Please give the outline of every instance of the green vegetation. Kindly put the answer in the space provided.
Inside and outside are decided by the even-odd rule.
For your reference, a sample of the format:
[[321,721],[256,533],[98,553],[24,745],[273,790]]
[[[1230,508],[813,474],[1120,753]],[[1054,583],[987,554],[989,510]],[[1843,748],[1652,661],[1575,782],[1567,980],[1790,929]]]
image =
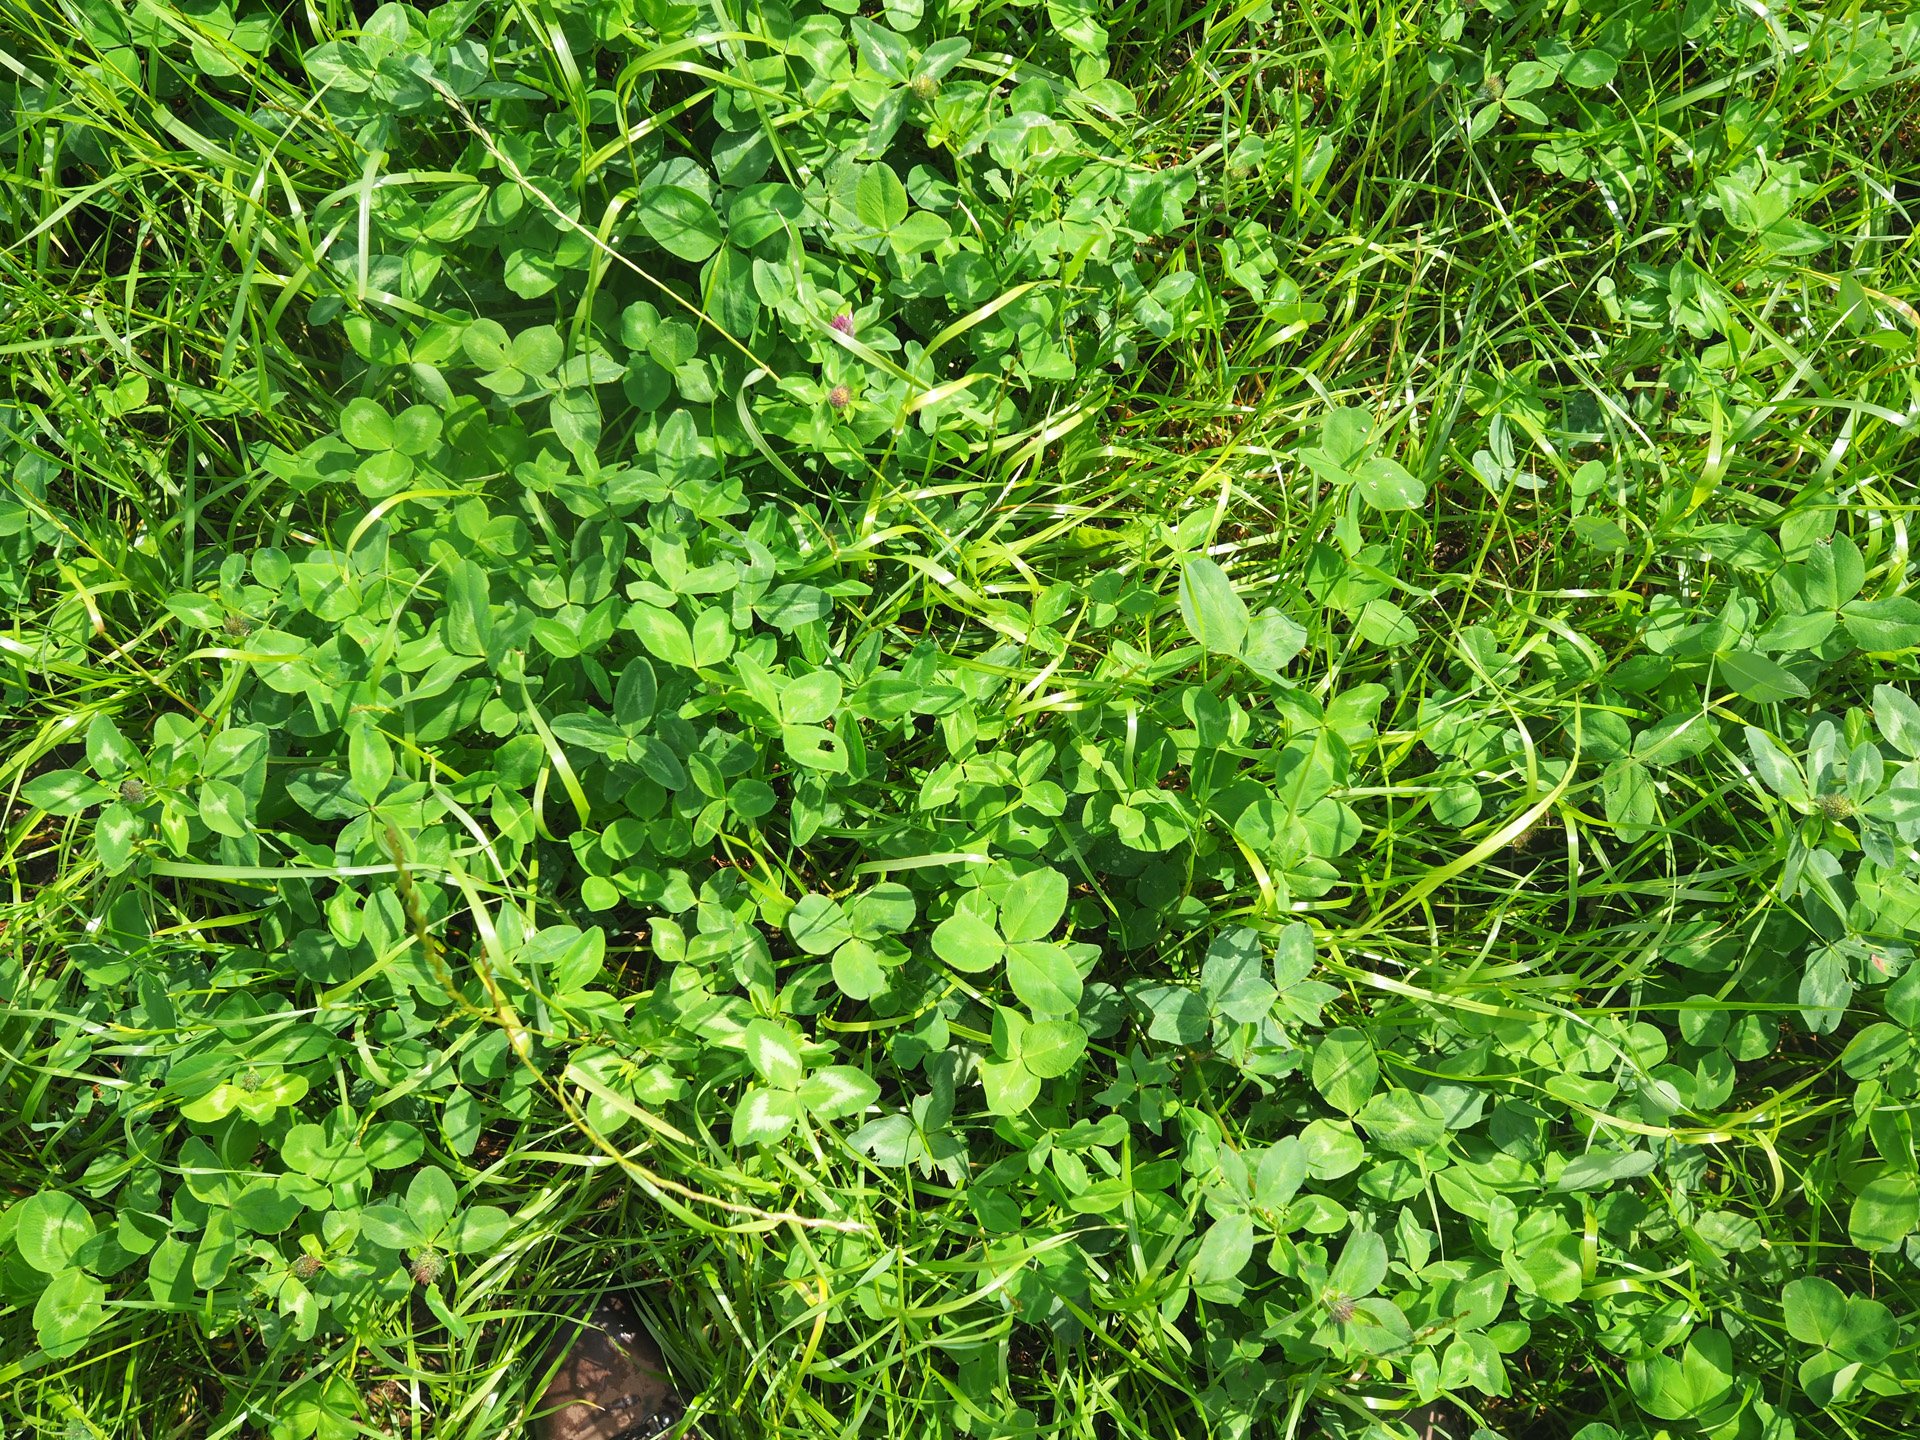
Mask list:
[[532,1413],[546,1338],[608,1283],[637,1284],[705,1437],[1408,1437],[1436,1403],[1463,1440],[1777,1440],[1910,1434],[1920,1422],[1920,851],[1920,613],[1913,548],[1920,413],[1920,19],[1897,9],[1707,0],[1094,4],[1087,0],[464,0],[420,9],[325,0],[0,0],[0,836],[0,1432],[115,1437],[513,1436]]

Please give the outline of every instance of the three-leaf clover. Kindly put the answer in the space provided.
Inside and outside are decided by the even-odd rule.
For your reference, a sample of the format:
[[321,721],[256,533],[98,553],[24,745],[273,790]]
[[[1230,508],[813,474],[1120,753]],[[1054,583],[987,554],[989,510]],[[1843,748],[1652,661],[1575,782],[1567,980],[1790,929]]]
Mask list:
[[518,405],[547,391],[546,380],[560,367],[566,348],[558,329],[549,323],[530,327],[510,336],[500,322],[484,317],[471,323],[462,335],[462,345],[469,359],[483,371],[479,382],[507,404]]
[[854,190],[854,212],[859,224],[875,238],[884,240],[901,259],[917,256],[951,239],[952,230],[940,216],[925,210],[911,210],[906,189],[896,172],[886,162],[877,162],[864,168]]
[[1206,651],[1235,657],[1261,677],[1280,684],[1282,668],[1304,648],[1308,634],[1293,618],[1271,608],[1254,617],[1219,564],[1204,557],[1190,557],[1183,562],[1178,594],[1179,611],[1190,634]]
[[1783,1319],[1792,1338],[1817,1349],[1801,1361],[1798,1371],[1801,1384],[1817,1403],[1828,1406],[1840,1403],[1858,1390],[1873,1370],[1889,1355],[1901,1332],[1892,1312],[1883,1303],[1860,1296],[1849,1296],[1829,1279],[1805,1276],[1786,1285],[1782,1293]]
[[81,1202],[61,1191],[38,1192],[0,1216],[0,1242],[11,1233],[13,1244],[28,1270],[45,1277],[32,1313],[36,1337],[47,1354],[57,1357],[74,1354],[107,1319],[106,1287],[88,1271],[99,1264],[102,1245],[92,1216]]
[[181,1114],[187,1119],[202,1123],[214,1123],[237,1111],[255,1123],[266,1123],[281,1109],[295,1105],[308,1094],[309,1083],[304,1076],[282,1072],[271,1068],[264,1071],[243,1061],[235,1067],[228,1078],[221,1080],[203,1095],[181,1105]]
[[513,1219],[499,1206],[481,1205],[462,1208],[451,1176],[435,1165],[418,1170],[408,1185],[403,1205],[386,1202],[365,1207],[360,1213],[360,1232],[376,1244],[406,1254],[408,1273],[424,1294],[428,1306],[457,1337],[466,1333],[468,1324],[450,1307],[437,1284],[446,1271],[446,1255],[482,1253],[496,1248],[512,1229]]
[[1725,1332],[1708,1327],[1694,1331],[1678,1359],[1657,1352],[1628,1363],[1628,1380],[1638,1403],[1649,1413],[1666,1420],[1702,1420],[1733,1386],[1734,1374],[1731,1340]]
[[994,1058],[980,1061],[980,1073],[989,1113],[1010,1116],[1021,1114],[1039,1098],[1044,1082],[1067,1074],[1085,1053],[1089,1041],[1084,1026],[1074,1019],[1059,1018],[1033,1021],[1019,1011],[1006,1007],[996,1007],[993,1029]]
[[395,415],[375,400],[361,397],[348,402],[339,418],[342,437],[364,456],[354,470],[354,481],[363,494],[373,499],[393,495],[405,487],[414,476],[417,463],[432,453],[439,442],[442,424],[440,413],[432,406],[414,403]]
[[1078,1010],[1084,989],[1081,963],[1083,946],[1070,948],[1047,940],[1065,913],[1069,889],[1064,875],[1049,867],[1024,872],[998,888],[997,898],[983,889],[965,894],[953,914],[936,927],[931,940],[936,955],[958,971],[981,974],[1004,964],[1009,986],[1036,1017],[1070,1016]]
[[889,882],[870,888],[846,905],[819,894],[803,896],[786,918],[787,933],[802,950],[811,955],[830,955],[835,983],[850,999],[865,1001],[885,990],[890,972],[904,962],[910,953],[896,937],[912,925],[916,912],[916,899],[905,886]]
[[759,1083],[748,1085],[736,1105],[732,1120],[732,1137],[734,1145],[769,1145],[781,1139],[805,1114],[822,1121],[858,1114],[879,1099],[880,1088],[865,1071],[846,1065],[828,1065],[809,1074],[798,1037],[788,1027],[758,1017],[746,1026],[744,1040],[747,1056]]
[[1373,416],[1367,411],[1348,407],[1329,411],[1320,421],[1318,442],[1299,451],[1300,458],[1317,476],[1339,489],[1349,489],[1373,509],[1386,512],[1415,509],[1425,501],[1426,485],[1393,458],[1376,453]]

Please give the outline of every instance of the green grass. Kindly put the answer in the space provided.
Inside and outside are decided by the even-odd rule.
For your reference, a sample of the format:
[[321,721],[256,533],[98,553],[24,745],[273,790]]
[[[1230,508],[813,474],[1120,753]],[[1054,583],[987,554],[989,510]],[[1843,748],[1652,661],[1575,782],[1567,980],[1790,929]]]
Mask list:
[[1402,1437],[1436,1404],[1464,1440],[1759,1440],[1908,1433],[1920,1398],[1920,1164],[1912,1137],[1920,918],[1920,618],[1911,553],[1919,396],[1920,18],[1856,6],[877,6],[458,4],[426,11],[0,3],[0,797],[0,1432],[117,1436],[511,1436],[528,1422],[547,1338],[606,1285],[634,1287],[704,1436]]

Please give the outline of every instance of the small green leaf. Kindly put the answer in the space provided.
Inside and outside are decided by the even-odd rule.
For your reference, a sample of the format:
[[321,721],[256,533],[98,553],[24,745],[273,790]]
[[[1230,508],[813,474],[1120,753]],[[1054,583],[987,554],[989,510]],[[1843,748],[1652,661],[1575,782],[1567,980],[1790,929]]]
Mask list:
[[851,1066],[836,1065],[824,1067],[810,1075],[797,1091],[799,1100],[816,1118],[827,1120],[842,1118],[860,1113],[879,1100],[880,1086],[863,1071]]
[[883,162],[869,165],[861,175],[855,189],[855,213],[860,224],[873,231],[884,233],[892,230],[906,218],[909,206],[908,197],[904,186],[890,166]]
[[1054,869],[1039,869],[1022,874],[1009,885],[1000,900],[1000,932],[1009,943],[1043,939],[1052,933],[1065,911],[1068,894],[1066,877]]
[[1896,596],[1881,600],[1851,602],[1842,608],[1841,625],[1862,650],[1878,654],[1920,647],[1920,602],[1908,596]]
[[278,1234],[286,1230],[305,1208],[301,1201],[281,1188],[273,1179],[263,1177],[252,1182],[233,1199],[233,1215],[241,1227],[258,1234]]
[[236,785],[220,780],[209,780],[202,783],[198,799],[198,810],[201,820],[216,834],[239,838],[249,834],[248,803],[245,795]]
[[1364,604],[1355,620],[1355,630],[1363,638],[1374,644],[1391,648],[1413,643],[1418,637],[1418,631],[1411,620],[1399,605],[1382,597],[1375,597]]
[[525,329],[514,335],[505,352],[505,363],[527,376],[543,377],[557,369],[565,355],[565,344],[556,326],[548,323]]
[[1864,1250],[1877,1252],[1895,1249],[1920,1227],[1920,1185],[1912,1174],[1889,1171],[1868,1182],[1853,1201],[1848,1218],[1848,1233],[1854,1244]]
[[651,238],[664,250],[687,262],[698,263],[705,260],[719,248],[723,237],[721,223],[712,205],[691,191],[678,186],[660,185],[646,190],[638,203],[641,224]]
[[1224,571],[1217,563],[1203,557],[1189,557],[1182,565],[1178,599],[1181,616],[1189,632],[1209,652],[1239,656],[1245,647],[1250,625],[1249,612]]
[[396,1204],[376,1204],[363,1207],[359,1213],[360,1233],[374,1244],[398,1251],[420,1247],[426,1239],[406,1209]]
[[503,326],[497,321],[490,318],[482,318],[474,321],[461,332],[461,344],[467,356],[476,367],[488,371],[497,371],[512,365],[509,355],[509,337]]
[[1423,503],[1426,495],[1426,486],[1395,460],[1377,455],[1363,462],[1354,473],[1357,487],[1362,499],[1376,510],[1387,512],[1416,509]]
[[1623,1151],[1609,1148],[1596,1148],[1577,1156],[1563,1168],[1555,1188],[1564,1191],[1598,1189],[1650,1173],[1656,1167],[1657,1159],[1651,1152],[1644,1150]]
[[831,968],[836,986],[851,999],[862,1001],[871,999],[883,992],[887,985],[887,973],[879,952],[865,941],[854,939],[846,942],[833,952]]
[[1192,988],[1179,985],[1145,985],[1132,990],[1132,998],[1149,1016],[1148,1034],[1150,1038],[1174,1045],[1197,1045],[1206,1039],[1211,1024],[1206,998]]
[[78,1200],[60,1191],[42,1191],[31,1196],[19,1206],[15,1216],[14,1241],[22,1259],[37,1272],[50,1275],[64,1270],[84,1243],[95,1234],[95,1224],[89,1212]]
[[694,666],[709,669],[725,660],[733,649],[733,635],[726,611],[718,607],[703,609],[697,616],[691,632],[691,642]]
[[1758,703],[1771,703],[1785,700],[1805,698],[1809,692],[1804,682],[1776,662],[1755,651],[1747,650],[1725,654],[1719,658],[1719,672],[1722,679],[1733,687],[1744,697]]
[[1255,617],[1251,620],[1240,657],[1246,666],[1262,677],[1272,681],[1281,681],[1281,669],[1304,649],[1308,638],[1307,631],[1289,616],[1277,613],[1267,613]]
[[342,410],[340,418],[341,434],[350,444],[363,451],[374,452],[394,449],[396,435],[392,419],[384,407],[371,399],[357,398],[348,402]]
[[952,239],[951,227],[941,217],[926,211],[915,211],[889,231],[889,239],[896,253],[905,256],[919,255]]
[[1629,1382],[1641,1407],[1658,1418],[1672,1420],[1693,1419],[1711,1408],[1733,1385],[1731,1339],[1716,1329],[1699,1329],[1691,1336],[1679,1361],[1659,1353],[1629,1363]]
[[1242,926],[1218,935],[1210,945],[1202,967],[1201,986],[1213,1011],[1236,1023],[1254,1023],[1269,1013],[1277,996],[1274,987],[1265,979],[1265,956],[1257,932]]
[[692,637],[685,624],[673,612],[638,602],[627,613],[627,623],[654,657],[667,664],[686,669],[696,668],[696,659]]
[[1351,1116],[1359,1111],[1373,1092],[1379,1078],[1379,1065],[1371,1044],[1363,1033],[1353,1027],[1339,1027],[1325,1035],[1315,1049],[1312,1070],[1313,1085],[1330,1106]]
[[783,1137],[799,1118],[800,1104],[797,1095],[790,1091],[753,1087],[747,1090],[735,1108],[731,1129],[732,1143],[738,1146],[771,1144]]
[[836,902],[823,895],[807,894],[788,913],[785,924],[788,934],[804,952],[814,955],[828,954],[853,936],[853,929],[843,908]]
[[21,790],[21,798],[28,804],[57,816],[75,815],[92,805],[104,803],[112,797],[113,791],[78,770],[62,769],[47,772],[26,783]]
[[1081,978],[1068,953],[1061,946],[1040,942],[1012,942],[1006,948],[1008,981],[1015,993],[1036,1015],[1051,1016],[1072,1014],[1078,1009],[1083,989]]
[[1802,1020],[1814,1034],[1827,1034],[1838,1028],[1856,990],[1848,953],[1839,946],[1823,947],[1811,954],[1803,972],[1798,994]]
[[[364,1133],[362,1153],[368,1165],[376,1169],[392,1169],[410,1167],[424,1154],[425,1140],[419,1129],[408,1121],[374,1122]],[[303,1077],[288,1077],[299,1082],[299,1094],[305,1094],[305,1083]]]
[[854,899],[849,909],[849,920],[855,934],[870,940],[886,935],[903,933],[913,925],[918,909],[913,892],[905,886],[894,882],[885,882],[871,888]]
[[1788,1283],[1782,1291],[1783,1317],[1786,1329],[1792,1337],[1805,1343],[1825,1346],[1833,1343],[1842,1333],[1845,1322],[1847,1298],[1837,1285],[1821,1277],[1804,1277]]
[[912,67],[912,54],[905,42],[895,35],[874,25],[863,17],[855,16],[850,23],[861,60],[866,66],[885,79],[897,83],[903,83],[910,78]]
[[847,760],[843,744],[834,733],[819,726],[807,725],[784,725],[781,731],[782,745],[789,758],[807,769],[833,774],[845,773]]
[[1657,767],[1672,765],[1702,754],[1714,743],[1716,732],[1711,719],[1704,711],[1667,716],[1634,738],[1632,756],[1646,765]]
[[50,1356],[61,1357],[73,1354],[107,1319],[105,1286],[82,1271],[70,1268],[57,1274],[40,1294],[33,1311],[35,1335],[41,1346]]
[[1884,684],[1874,687],[1872,713],[1877,728],[1890,746],[1910,759],[1920,759],[1920,706],[1902,690]]
[[384,734],[370,721],[362,720],[354,724],[349,734],[349,775],[354,791],[369,805],[376,804],[384,795],[394,774],[394,761],[391,748]]
[[1596,88],[1611,84],[1620,66],[1612,54],[1598,49],[1590,49],[1576,53],[1561,72],[1570,84],[1584,88]]
[[572,456],[582,461],[595,454],[602,438],[602,418],[599,406],[590,390],[570,389],[557,392],[549,402],[549,423],[559,441]]
[[1447,1133],[1446,1115],[1437,1103],[1427,1097],[1396,1087],[1372,1095],[1355,1115],[1355,1120],[1381,1148],[1398,1154],[1415,1155],[1439,1146]]
[[782,720],[788,724],[819,724],[834,715],[840,707],[843,693],[841,683],[831,672],[817,671],[788,682],[779,693]]
[[371,454],[356,467],[354,475],[356,485],[368,498],[382,498],[396,493],[405,487],[414,475],[414,464],[411,458],[397,451],[390,450]]
[[143,827],[135,813],[124,805],[114,802],[103,808],[96,823],[94,835],[95,848],[103,867],[108,874],[118,874],[131,864]]
[[799,1042],[789,1029],[763,1018],[756,1018],[746,1026],[744,1041],[749,1061],[755,1071],[767,1085],[787,1089],[799,1085],[805,1073]]
[[1023,1113],[1040,1097],[1042,1080],[1017,1061],[982,1061],[979,1068],[987,1110],[991,1115],[1016,1116]]
[[111,717],[104,712],[95,715],[89,726],[86,741],[88,764],[98,776],[113,778],[138,768],[140,764],[140,752],[123,735]]
[[1389,1265],[1389,1252],[1385,1241],[1375,1230],[1357,1229],[1350,1236],[1328,1278],[1329,1286],[1348,1298],[1358,1299],[1372,1294],[1386,1277]]
[[969,911],[961,910],[941,922],[932,933],[931,944],[936,954],[954,969],[969,973],[983,972],[1000,964],[1004,954],[1001,937],[994,927]]
[[449,566],[447,578],[447,610],[445,631],[447,647],[460,655],[485,656],[492,645],[493,627],[489,574],[487,569],[471,559],[463,558]]
[[408,1186],[406,1194],[406,1209],[419,1233],[430,1241],[446,1229],[457,1209],[457,1193],[451,1177],[441,1167],[430,1165],[417,1170]]
[[349,1127],[333,1118],[326,1126],[307,1123],[292,1125],[281,1144],[281,1153],[289,1168],[321,1185],[333,1186],[353,1183],[370,1173],[371,1167],[364,1152]]
[[402,411],[393,421],[394,447],[408,455],[417,457],[427,455],[439,441],[442,428],[442,417],[434,407],[424,404],[415,404]]
[[1254,1234],[1252,1216],[1245,1212],[1236,1212],[1214,1222],[1202,1238],[1190,1267],[1189,1277],[1196,1290],[1209,1298],[1230,1300],[1238,1295],[1241,1280],[1253,1256]]
[[511,1231],[514,1223],[507,1211],[493,1205],[477,1205],[460,1212],[448,1236],[450,1248],[461,1254],[483,1254],[496,1250]]
[[1029,1025],[1021,1034],[1017,1058],[1032,1073],[1044,1079],[1056,1078],[1068,1073],[1086,1051],[1088,1037],[1079,1022],[1069,1020],[1042,1020]]
[[1773,793],[1791,802],[1805,802],[1808,798],[1806,783],[1798,765],[1764,732],[1750,726],[1744,731],[1756,774]]

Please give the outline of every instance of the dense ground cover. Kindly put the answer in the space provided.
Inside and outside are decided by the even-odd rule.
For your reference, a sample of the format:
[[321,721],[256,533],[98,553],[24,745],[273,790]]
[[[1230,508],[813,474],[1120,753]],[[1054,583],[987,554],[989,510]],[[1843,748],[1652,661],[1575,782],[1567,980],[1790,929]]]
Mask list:
[[538,1391],[540,1342],[605,1284],[637,1284],[705,1436],[1401,1436],[1437,1402],[1462,1436],[1753,1439],[1907,1433],[1920,1411],[1920,1171],[1911,1122],[1920,1016],[1920,606],[1913,576],[1920,22],[1903,10],[1763,3],[1218,5],[472,0],[433,7],[0,0],[0,685],[6,891],[0,917],[0,1426],[76,1436],[514,1435]]

